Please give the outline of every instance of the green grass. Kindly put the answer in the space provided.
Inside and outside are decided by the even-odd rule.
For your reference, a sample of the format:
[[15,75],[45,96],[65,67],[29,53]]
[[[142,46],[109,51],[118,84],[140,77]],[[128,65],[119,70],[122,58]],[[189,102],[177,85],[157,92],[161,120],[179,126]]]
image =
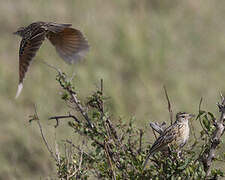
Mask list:
[[[168,119],[167,106],[162,86],[166,85],[169,94],[175,111],[187,111],[196,114],[200,98],[204,97],[203,106],[213,112],[217,111],[215,104],[219,99],[219,92],[225,92],[224,74],[225,70],[225,36],[224,11],[225,3],[207,0],[196,1],[192,0],[185,2],[167,0],[163,2],[144,0],[140,1],[130,0],[117,1],[89,0],[66,1],[24,0],[17,1],[11,0],[6,1],[0,0],[0,78],[0,119],[1,123],[0,130],[0,160],[3,164],[0,168],[0,179],[43,179],[54,174],[54,167],[40,137],[39,132],[35,124],[29,125],[27,116],[33,114],[33,103],[37,104],[40,117],[43,121],[45,131],[49,140],[53,142],[55,131],[59,140],[68,133],[63,126],[55,130],[52,122],[48,122],[47,118],[52,115],[61,115],[65,113],[64,103],[59,98],[60,89],[55,80],[55,72],[40,61],[44,60],[71,74],[75,72],[75,79],[81,98],[89,94],[98,86],[100,78],[104,78],[105,94],[110,98],[108,104],[115,120],[121,116],[128,119],[135,115],[137,125],[144,128],[150,134],[149,121],[163,121]],[[11,34],[20,26],[27,25],[34,21],[40,20],[67,23],[72,23],[74,27],[81,29],[87,37],[91,46],[91,50],[85,60],[74,66],[68,66],[58,57],[53,47],[46,41],[36,56],[24,83],[24,88],[18,100],[14,100],[18,81],[18,51],[20,38]]]

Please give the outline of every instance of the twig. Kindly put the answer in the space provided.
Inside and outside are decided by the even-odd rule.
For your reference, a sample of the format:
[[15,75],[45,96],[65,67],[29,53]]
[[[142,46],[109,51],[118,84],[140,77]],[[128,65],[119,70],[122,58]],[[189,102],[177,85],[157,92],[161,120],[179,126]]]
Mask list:
[[88,153],[83,150],[82,150],[74,144],[71,142],[73,141],[71,141],[67,139],[67,140],[64,141],[66,142],[76,149],[81,153],[82,152],[93,160],[95,160],[95,158],[93,157]]
[[164,131],[166,126],[166,123],[164,122],[161,124],[160,124],[156,122],[157,123],[150,122],[150,127],[155,131],[161,135]]
[[70,91],[70,94],[73,99],[73,100],[77,107],[79,111],[87,122],[89,123],[87,124],[91,127],[89,128],[94,128],[94,126],[91,122],[88,116],[86,111],[84,111],[84,109],[77,98],[77,96],[74,92]]
[[45,61],[41,59],[40,62],[42,62],[42,63],[47,65],[49,67],[57,71],[59,73],[57,74],[62,74],[61,70],[50,64],[49,64]]
[[31,120],[38,120],[36,121],[39,127],[41,135],[45,145],[46,146],[48,150],[51,155],[55,160],[57,163],[57,157],[56,157],[48,144],[48,143],[44,135],[40,121],[38,116],[37,111],[36,105],[34,105],[35,114],[33,119]]
[[166,127],[166,123],[164,122],[160,124],[156,122],[157,123],[154,123],[150,122],[150,126],[152,129],[155,139],[157,139],[157,135],[156,135],[155,131],[161,135],[164,131]]
[[[197,137],[195,131],[195,129],[193,125],[192,121],[190,121],[191,133],[193,134],[195,142],[193,143],[195,144],[193,144],[191,149],[193,149],[193,148],[197,143]],[[199,106],[199,110],[200,112],[200,108]],[[202,98],[201,97],[201,99],[202,99]],[[201,100],[200,101],[201,103]]]
[[106,156],[109,162],[111,169],[113,177],[113,180],[116,180],[116,176],[114,170],[111,158],[109,153],[108,148],[107,142],[103,143],[105,144],[105,148],[104,146]]
[[141,129],[138,131],[140,132],[139,141],[139,147],[138,152],[139,154],[142,150],[142,144],[143,130]]
[[221,104],[219,103],[217,103],[218,109],[221,114],[219,119],[217,122],[215,119],[214,125],[216,128],[213,133],[212,137],[210,141],[210,146],[209,150],[206,150],[203,154],[203,163],[204,169],[206,173],[205,179],[206,178],[210,175],[210,171],[212,163],[213,160],[215,156],[215,152],[217,147],[220,143],[221,140],[220,140],[224,132],[224,128],[225,114],[225,100],[223,95],[221,93]]
[[56,140],[56,130],[54,134],[55,136],[55,154],[57,159],[57,163],[60,164],[60,153],[57,141]]
[[100,89],[103,96],[103,79],[99,80],[101,81],[101,89]]
[[195,133],[195,129],[192,123],[192,121],[188,121],[190,122],[191,131],[194,137],[195,142],[194,143],[192,146],[192,148],[196,145],[197,141],[197,137]]
[[107,123],[111,133],[116,140],[118,140],[119,139],[117,133],[116,129],[115,128],[111,122],[109,118],[107,118],[106,123]]
[[155,139],[157,139],[157,136],[154,129],[153,128],[152,126],[151,129],[152,127],[152,131],[154,135]]
[[80,153],[81,153],[80,157],[79,168],[78,168],[80,172],[81,170],[81,169],[83,158],[84,151],[83,148],[84,142],[82,142],[82,147]]
[[[103,98],[103,79],[101,79],[100,82],[100,87],[101,95]],[[104,113],[104,101],[102,101],[101,106],[102,106],[101,109],[102,113]]]
[[80,123],[80,122],[77,117],[74,116],[74,115],[68,114],[70,115],[65,116],[67,115],[61,116],[54,116],[47,119],[52,120],[52,119],[56,120],[56,125],[53,127],[57,128],[59,124],[59,119],[63,119],[72,118],[78,123]]
[[[198,118],[200,122],[200,124],[205,133],[209,136],[209,134],[207,130],[205,128],[202,123],[201,116],[202,115],[198,116]],[[199,105],[199,115],[201,112],[201,106],[203,98],[201,97]]]
[[[86,134],[77,132],[81,135],[84,136],[88,137],[87,136],[92,140],[98,145],[102,148],[104,148],[104,144],[95,138],[94,137],[96,136],[89,136]],[[100,133],[96,131],[96,133],[100,134]],[[102,134],[101,133],[101,135],[102,135]]]
[[67,178],[68,180],[76,175],[78,171],[78,169],[71,174],[72,175],[67,175]]
[[[74,102],[78,108],[79,111],[86,120],[87,121],[89,126],[92,128],[95,126],[91,123],[91,122],[87,114],[84,110],[77,98],[76,95],[76,93],[69,88],[64,87],[64,89],[66,89],[70,94]],[[43,60],[42,60],[44,64],[45,64],[49,67],[57,71],[59,75],[60,76],[62,77],[63,76],[61,70],[57,68],[52,65],[49,64]]]
[[66,169],[69,169],[69,153],[67,151],[67,145],[65,142],[64,147],[64,155],[65,159]]
[[163,86],[165,93],[168,105],[168,109],[170,116],[171,126],[173,123],[173,114],[171,105],[167,91],[166,87],[164,86]]

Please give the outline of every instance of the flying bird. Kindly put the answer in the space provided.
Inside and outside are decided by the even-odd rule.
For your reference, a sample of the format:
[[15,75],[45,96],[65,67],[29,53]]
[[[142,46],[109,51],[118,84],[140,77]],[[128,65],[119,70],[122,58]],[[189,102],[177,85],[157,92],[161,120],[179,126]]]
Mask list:
[[79,30],[72,28],[72,24],[61,24],[50,22],[35,22],[25,27],[20,27],[17,31],[13,33],[22,37],[19,50],[19,80],[18,89],[16,95],[16,99],[20,94],[22,90],[24,78],[29,66],[30,66],[31,62],[39,49],[44,40],[47,38],[55,48],[57,52],[62,59],[69,64],[72,64],[83,58],[88,50],[89,50],[89,46],[88,42],[84,36]]

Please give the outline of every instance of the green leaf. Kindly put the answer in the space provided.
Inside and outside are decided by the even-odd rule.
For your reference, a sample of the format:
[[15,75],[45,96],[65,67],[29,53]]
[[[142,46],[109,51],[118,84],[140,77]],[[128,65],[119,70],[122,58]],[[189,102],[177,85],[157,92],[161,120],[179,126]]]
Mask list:
[[210,112],[208,112],[208,115],[212,118],[210,119],[215,120],[216,119],[214,115]]
[[198,119],[203,115],[207,113],[206,111],[200,110],[198,116],[197,114],[196,121]]
[[181,170],[185,169],[191,160],[192,159],[186,158],[183,165],[179,166],[177,169]]
[[102,147],[97,146],[96,150],[95,151],[97,155],[99,155],[102,149],[100,148]]
[[207,117],[207,115],[205,115],[203,120],[201,121],[203,121],[203,125],[204,125],[206,129],[210,131],[210,122]]

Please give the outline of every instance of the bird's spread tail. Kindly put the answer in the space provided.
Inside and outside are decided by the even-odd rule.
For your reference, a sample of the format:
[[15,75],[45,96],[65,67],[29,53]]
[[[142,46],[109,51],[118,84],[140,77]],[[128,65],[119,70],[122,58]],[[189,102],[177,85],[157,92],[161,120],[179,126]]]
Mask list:
[[20,94],[23,88],[23,84],[21,83],[19,83],[16,95],[15,99],[16,97],[17,99]]

